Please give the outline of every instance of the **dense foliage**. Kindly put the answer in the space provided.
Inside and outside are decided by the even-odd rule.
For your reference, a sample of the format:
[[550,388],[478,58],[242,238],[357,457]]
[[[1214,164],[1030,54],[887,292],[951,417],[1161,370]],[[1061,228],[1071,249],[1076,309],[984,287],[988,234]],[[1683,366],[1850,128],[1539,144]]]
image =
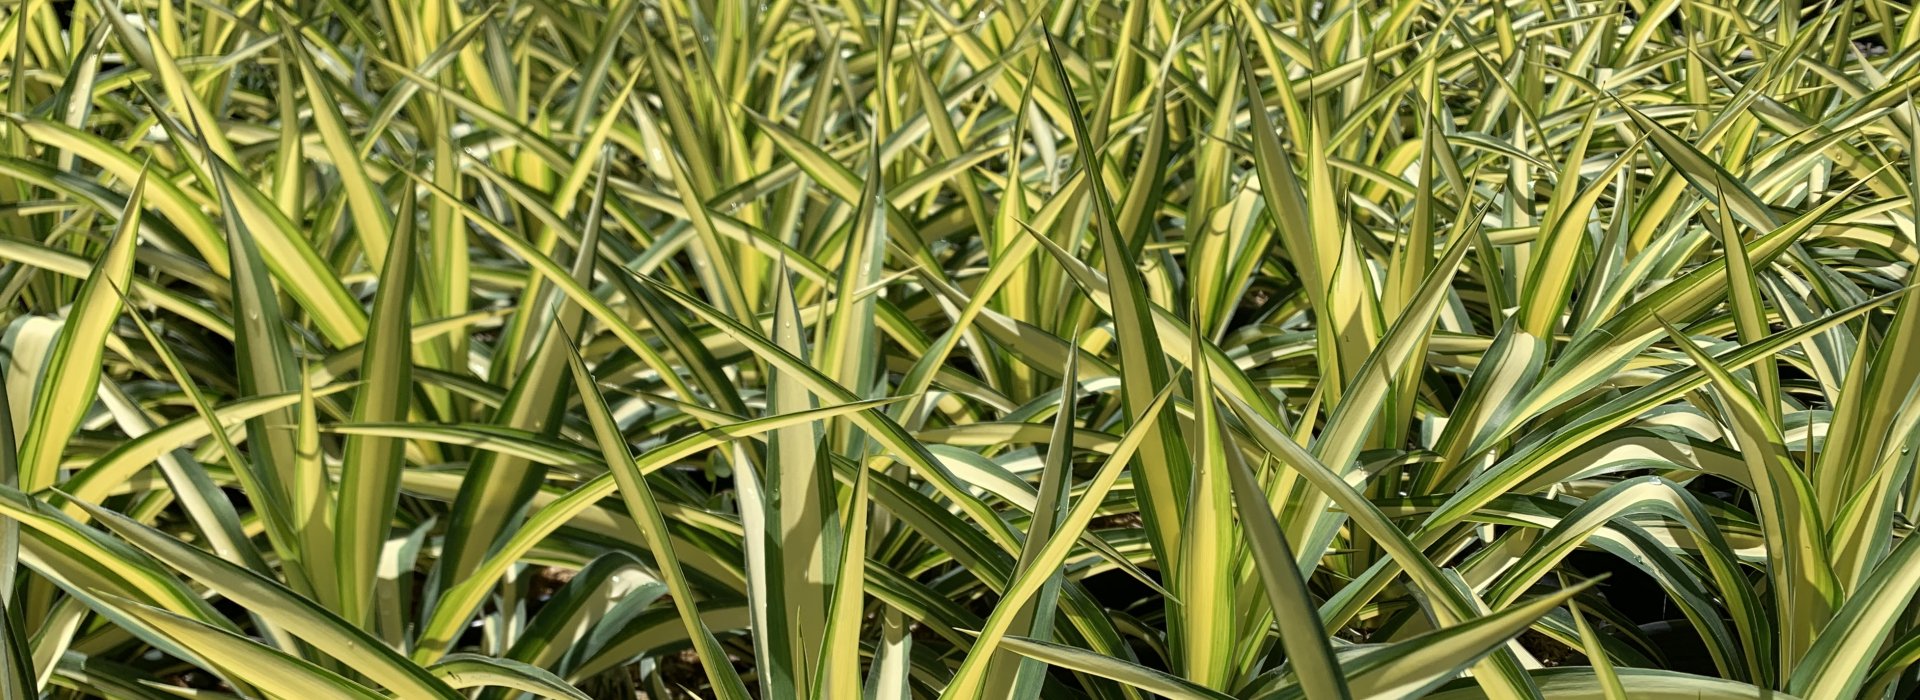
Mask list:
[[1900,0],[1315,1],[731,0],[17,0],[0,9],[0,299],[6,391],[0,393],[0,698],[924,698],[1805,698],[1896,698],[1920,688],[1920,551],[1909,518],[1920,498],[1920,301],[1915,294],[1920,18]]

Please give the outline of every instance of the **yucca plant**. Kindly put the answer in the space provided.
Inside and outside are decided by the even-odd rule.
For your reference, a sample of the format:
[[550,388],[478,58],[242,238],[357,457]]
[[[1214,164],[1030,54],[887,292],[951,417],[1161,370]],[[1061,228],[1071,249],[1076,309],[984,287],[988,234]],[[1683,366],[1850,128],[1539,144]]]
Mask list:
[[1920,310],[1915,187],[1920,184],[1920,16],[1897,0],[1131,1],[1127,2],[612,0],[19,1],[0,8],[0,286],[6,390],[0,400],[0,698],[762,698],[847,699],[1904,698],[1920,691],[1920,550],[1909,519],[1920,501]]

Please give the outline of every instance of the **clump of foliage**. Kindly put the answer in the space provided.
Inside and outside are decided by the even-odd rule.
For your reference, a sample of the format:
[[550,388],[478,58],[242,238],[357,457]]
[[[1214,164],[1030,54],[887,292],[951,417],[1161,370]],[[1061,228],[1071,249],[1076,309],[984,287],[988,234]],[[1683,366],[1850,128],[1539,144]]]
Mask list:
[[0,9],[0,278],[5,380],[0,425],[0,698],[943,698],[1805,698],[1906,698],[1920,686],[1920,543],[1912,536],[1920,378],[1915,186],[1920,186],[1920,18],[1898,0],[1317,1],[564,0],[20,0]]

